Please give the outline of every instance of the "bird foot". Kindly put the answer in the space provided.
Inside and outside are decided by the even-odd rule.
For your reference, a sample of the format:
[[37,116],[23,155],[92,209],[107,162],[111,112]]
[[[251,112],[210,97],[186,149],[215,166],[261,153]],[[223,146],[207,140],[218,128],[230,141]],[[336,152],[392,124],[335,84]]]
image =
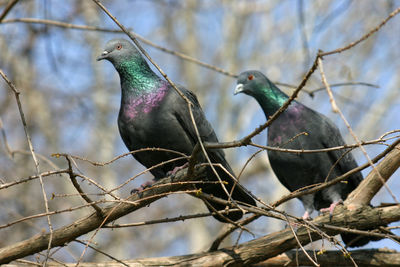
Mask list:
[[302,225],[301,224],[294,222],[288,222],[285,227],[285,229],[290,228],[288,227],[293,228],[293,230],[297,231],[298,227]]
[[131,192],[131,194],[137,193],[141,193],[143,191],[147,188],[152,186],[155,182],[154,178],[153,180],[149,181],[146,182],[141,185],[140,187],[132,189]]
[[303,220],[312,220],[312,219],[309,212],[307,211],[306,210],[302,217]]
[[338,200],[340,201],[336,201],[332,203],[329,207],[330,208],[324,208],[320,209],[320,212],[323,213],[329,211],[329,215],[330,219],[331,220],[333,216],[333,212],[335,208],[338,204],[343,204],[343,200]]
[[189,164],[188,162],[184,164],[185,165],[174,167],[174,169],[172,170],[167,172],[167,174],[168,176],[173,175],[177,174],[175,173],[182,169],[186,168]]

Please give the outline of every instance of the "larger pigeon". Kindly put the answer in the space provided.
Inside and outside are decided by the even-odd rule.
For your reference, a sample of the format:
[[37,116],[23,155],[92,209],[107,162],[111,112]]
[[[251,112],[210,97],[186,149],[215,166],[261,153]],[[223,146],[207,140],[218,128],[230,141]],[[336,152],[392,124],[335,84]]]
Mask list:
[[[268,145],[282,148],[311,150],[341,146],[345,144],[339,130],[328,118],[296,101],[292,101],[289,107],[268,127]],[[321,183],[339,176],[357,167],[355,159],[349,151],[338,150],[321,153],[303,153],[297,154],[280,152],[268,150],[268,156],[272,168],[280,182],[291,192],[310,185]],[[267,119],[277,111],[287,100],[288,96],[284,93],[259,71],[246,71],[239,75],[235,94],[244,93],[255,98],[264,112]],[[332,210],[339,203],[352,191],[356,188],[363,178],[361,173],[357,172],[346,179],[346,183],[339,183],[315,193],[299,197],[305,208],[304,218],[308,218],[315,209]],[[363,237],[352,234],[341,234],[343,241],[350,246],[361,246],[376,238]]]
[[[174,89],[168,82],[161,78],[152,71],[148,64],[131,42],[123,39],[114,39],[107,43],[104,51],[97,60],[106,59],[112,63],[119,74],[122,92],[121,103],[118,119],[118,125],[121,136],[125,144],[130,151],[152,147],[168,149],[190,155],[198,140],[190,115],[187,103]],[[213,142],[218,142],[217,136],[207,120],[195,95],[191,91],[179,86],[180,91],[193,103],[193,115],[202,141]],[[230,175],[234,176],[233,172],[226,160],[222,150],[215,149],[207,152],[211,161],[222,165],[230,174],[226,173],[222,168],[215,167],[220,178],[228,183],[225,186],[229,194],[235,182]],[[148,168],[180,156],[175,153],[158,151],[147,151],[134,154],[135,159]],[[207,173],[208,180],[215,183],[201,184],[202,191],[227,200],[228,196],[220,184],[214,182],[219,180],[209,167]],[[185,158],[155,167],[151,171],[156,180],[165,177],[171,172],[188,163]],[[255,200],[238,184],[233,188],[232,199],[255,206]],[[243,214],[240,210],[223,216],[235,221],[241,218]],[[224,205],[213,203],[205,203],[210,211],[214,211],[209,205],[220,211],[224,209]],[[228,221],[219,215],[214,215],[216,219],[223,222]],[[200,162],[206,162],[203,155]]]

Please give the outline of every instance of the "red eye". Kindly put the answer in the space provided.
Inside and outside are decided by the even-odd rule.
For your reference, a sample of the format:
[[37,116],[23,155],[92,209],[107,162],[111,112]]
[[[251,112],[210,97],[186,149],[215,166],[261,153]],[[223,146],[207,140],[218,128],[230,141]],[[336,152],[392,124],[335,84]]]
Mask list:
[[122,45],[121,44],[117,44],[116,48],[117,50],[121,50],[122,49]]
[[254,74],[253,76],[252,74],[248,76],[248,80],[253,80],[254,78]]

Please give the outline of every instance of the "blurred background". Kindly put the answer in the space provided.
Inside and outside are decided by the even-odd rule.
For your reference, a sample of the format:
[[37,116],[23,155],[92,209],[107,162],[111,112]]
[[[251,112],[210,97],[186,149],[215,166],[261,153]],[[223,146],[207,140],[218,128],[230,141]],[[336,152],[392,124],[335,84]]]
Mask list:
[[[14,19],[28,18],[45,19],[117,30],[117,26],[91,1],[70,1],[32,0],[18,2],[0,24],[0,67],[16,85],[21,92],[21,99],[33,145],[38,154],[41,172],[68,167],[65,159],[50,156],[54,153],[66,153],[83,157],[94,161],[105,162],[127,151],[119,135],[116,121],[119,109],[120,89],[118,74],[109,62],[95,61],[108,39],[126,36],[120,33],[78,30],[43,24],[25,23]],[[102,2],[121,23],[134,32],[161,46],[190,56],[236,74],[249,69],[259,69],[274,81],[297,86],[311,65],[319,49],[329,51],[346,45],[356,40],[376,26],[400,5],[400,1],[327,1],[278,0],[274,1],[239,0],[233,1],[121,0]],[[345,83],[349,85],[332,88],[337,103],[359,138],[364,141],[378,138],[386,132],[400,128],[400,19],[398,15],[367,40],[347,51],[324,58],[324,70],[330,84]],[[174,82],[184,85],[196,93],[207,116],[221,141],[232,141],[243,137],[265,122],[265,117],[255,100],[244,95],[233,96],[236,79],[184,60],[143,43],[145,49]],[[111,230],[102,229],[94,239],[96,247],[120,259],[179,255],[206,250],[224,226],[211,217],[176,222]],[[5,227],[6,224],[24,217],[45,212],[45,207],[39,179],[0,190],[0,248],[25,239],[48,229],[46,216]],[[35,175],[36,171],[27,143],[14,95],[2,79],[0,83],[0,116],[3,135],[0,140],[0,178],[3,183]],[[267,203],[275,201],[288,192],[276,179],[270,169],[266,151],[255,156],[243,173],[241,181],[250,191]],[[116,223],[129,223],[197,213],[207,211],[201,201],[187,195],[180,194],[167,197],[121,219]],[[114,188],[146,168],[129,156],[103,167],[96,167],[82,161],[77,161],[78,170],[106,188]],[[66,175],[44,177],[44,183],[50,210],[64,210],[84,204]],[[303,92],[298,96],[300,101],[328,116],[338,125],[349,144],[354,142],[340,117],[332,112],[326,90],[321,90],[311,94]],[[254,234],[242,233],[238,242],[243,242],[283,229],[286,223],[274,219],[262,218],[248,226]],[[246,161],[257,149],[250,147],[226,149],[227,158],[236,173],[240,172]],[[73,242],[54,253],[53,257],[61,261],[70,262],[80,258],[84,245]],[[58,228],[92,212],[89,207],[51,216],[53,227]],[[117,191],[118,196],[127,197],[132,189],[153,177],[146,173]],[[305,210],[296,198],[278,208],[300,217]],[[317,70],[304,88],[309,92],[324,86]],[[394,201],[387,190],[383,189],[373,200],[374,205]],[[396,196],[400,197],[399,171],[389,180],[388,185]],[[110,259],[90,249],[84,255],[84,261],[102,261]],[[399,245],[388,239],[365,246],[400,249]],[[371,158],[386,148],[381,144],[366,147]],[[88,182],[80,180],[85,192],[100,193],[99,189]],[[238,230],[223,242],[224,246],[235,244],[240,234]],[[255,143],[266,145],[265,131],[253,139]],[[355,154],[359,165],[368,161],[360,151],[356,149]],[[0,14],[10,1],[0,0]],[[279,87],[289,95],[294,89],[288,86]],[[318,250],[322,244],[313,244]],[[91,238],[89,234],[79,240]],[[329,248],[328,242],[324,242],[324,247]],[[97,200],[104,196],[92,196]],[[370,168],[363,172],[365,177]]]

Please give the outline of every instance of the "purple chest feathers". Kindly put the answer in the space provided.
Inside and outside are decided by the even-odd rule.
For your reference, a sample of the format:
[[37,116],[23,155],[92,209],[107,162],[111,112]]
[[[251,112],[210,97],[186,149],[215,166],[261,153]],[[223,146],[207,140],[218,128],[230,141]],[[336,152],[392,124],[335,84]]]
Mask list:
[[270,138],[269,141],[269,145],[274,146],[279,146],[288,142],[292,138],[294,138],[296,134],[292,136],[287,136],[287,133],[298,133],[305,132],[305,127],[306,122],[302,116],[303,106],[290,106],[287,110],[276,119],[276,121],[271,124],[269,131]]
[[145,114],[151,112],[155,108],[159,106],[164,98],[168,90],[159,90],[155,92],[151,92],[142,94],[143,95],[128,98],[124,103],[121,111],[122,111],[123,116],[129,119],[132,119],[141,115],[141,114]]

